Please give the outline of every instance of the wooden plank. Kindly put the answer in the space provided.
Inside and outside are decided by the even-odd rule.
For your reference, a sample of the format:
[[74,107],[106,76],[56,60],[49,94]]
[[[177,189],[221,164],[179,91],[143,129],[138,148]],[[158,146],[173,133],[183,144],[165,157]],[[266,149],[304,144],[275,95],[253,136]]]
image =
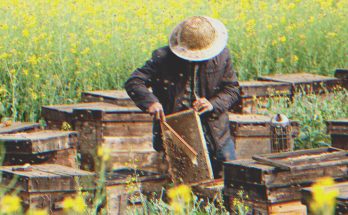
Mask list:
[[77,134],[78,133],[74,132],[47,130],[38,131],[27,133],[3,134],[0,135],[0,143],[4,144],[6,149],[6,153],[15,154],[35,154],[52,151],[67,149],[72,147],[76,147],[76,138]]
[[122,106],[135,106],[134,102],[132,101],[128,95],[125,90],[101,90],[97,91],[93,91],[83,92],[81,94],[81,98],[82,102],[105,102],[114,104]]
[[169,165],[169,172],[173,181],[175,184],[186,183],[190,183],[209,179],[213,179],[212,169],[208,152],[201,125],[200,119],[198,115],[195,111],[191,110],[187,110],[170,115],[166,117],[166,121],[193,149],[197,151],[198,155],[197,160],[198,165],[194,165],[184,152],[173,143],[173,141],[177,141],[169,134],[171,133],[166,132],[166,128],[162,127],[164,144],[165,149]]
[[347,135],[348,133],[348,118],[340,118],[342,119],[332,120],[327,120],[326,122],[327,128],[327,132],[328,134],[343,135]]
[[267,158],[265,157],[260,156],[256,155],[254,155],[253,154],[252,159],[257,161],[263,164],[274,166],[279,168],[283,170],[289,171],[291,170],[291,166],[285,164],[278,161],[278,162],[275,161]]
[[243,98],[262,97],[271,97],[275,95],[282,96],[287,96],[291,94],[291,85],[287,83],[283,83],[270,81],[241,81],[240,83],[239,81],[241,94],[242,100]]
[[145,135],[143,136],[104,136],[102,145],[104,145],[110,149],[111,151],[116,150],[123,150],[134,151],[138,149],[152,149],[153,147],[152,139],[153,139],[152,135]]
[[264,154],[271,153],[271,147],[270,138],[268,137],[260,137],[256,136],[248,137],[238,137],[240,136],[234,137],[233,135],[232,139],[233,138],[235,146],[235,150],[237,159],[248,159],[252,158],[253,155],[258,154]]
[[0,134],[10,134],[20,132],[25,132],[38,130],[40,127],[39,123],[23,122],[11,122],[10,125],[5,125],[4,123],[0,123]]

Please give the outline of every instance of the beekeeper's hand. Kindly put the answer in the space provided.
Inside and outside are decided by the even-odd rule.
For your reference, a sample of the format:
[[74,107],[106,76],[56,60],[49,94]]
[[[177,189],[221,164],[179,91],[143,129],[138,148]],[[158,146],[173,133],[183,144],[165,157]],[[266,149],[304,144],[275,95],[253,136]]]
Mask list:
[[213,109],[213,107],[211,103],[205,98],[201,98],[197,99],[197,100],[193,102],[193,108],[198,112],[200,113],[198,114],[203,114],[203,113],[212,111]]
[[153,103],[149,106],[148,111],[152,117],[153,116],[154,116],[156,120],[164,120],[165,122],[165,117],[162,105],[158,102],[154,102],[156,103]]

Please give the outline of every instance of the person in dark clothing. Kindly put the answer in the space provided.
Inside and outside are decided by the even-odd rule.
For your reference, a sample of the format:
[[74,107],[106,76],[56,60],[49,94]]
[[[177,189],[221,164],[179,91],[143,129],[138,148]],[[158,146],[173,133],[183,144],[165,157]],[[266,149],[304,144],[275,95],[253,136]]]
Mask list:
[[[239,86],[235,71],[233,70],[231,58],[228,48],[226,47],[227,41],[227,31],[224,25],[218,20],[203,16],[194,16],[182,22],[175,28],[170,36],[169,42],[169,46],[162,47],[154,51],[151,59],[146,62],[144,66],[135,70],[125,84],[126,91],[138,107],[154,116],[153,134],[154,134],[153,142],[155,150],[159,151],[163,151],[159,119],[169,114],[192,108],[199,112],[206,141],[213,168],[214,177],[220,177],[223,161],[236,159],[234,145],[230,133],[228,115],[227,111],[237,104],[240,98]],[[147,88],[152,87],[152,92]]]

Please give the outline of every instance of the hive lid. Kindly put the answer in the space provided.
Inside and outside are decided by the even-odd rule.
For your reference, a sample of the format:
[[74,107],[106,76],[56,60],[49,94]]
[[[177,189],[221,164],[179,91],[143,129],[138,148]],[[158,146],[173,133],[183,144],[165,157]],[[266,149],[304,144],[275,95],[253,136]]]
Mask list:
[[60,165],[52,164],[42,164],[40,165],[32,165],[30,170],[16,170],[16,168],[22,168],[22,166],[4,166],[0,167],[0,173],[2,173],[3,179],[0,186],[11,190],[11,187],[7,187],[16,176],[17,179],[14,188],[17,190],[31,193],[32,192],[43,192],[78,191],[79,189],[86,190],[95,190],[95,174],[93,173]]
[[245,124],[261,124],[270,123],[271,119],[271,117],[266,115],[250,114],[236,114],[230,113],[229,115],[229,119],[230,123]]
[[267,97],[277,95],[287,96],[291,94],[291,85],[288,83],[269,81],[243,81],[239,82],[241,94],[242,98],[261,97]]
[[76,132],[69,131],[47,130],[42,130],[34,132],[26,133],[4,134],[0,134],[0,143],[4,144],[6,149],[6,153],[17,154],[34,154],[66,149],[73,147],[76,143],[76,140],[70,137],[77,136]]
[[4,123],[0,123],[0,134],[12,133],[21,132],[25,131],[38,129],[40,127],[39,123],[25,122],[10,122],[12,123],[8,126],[7,127]]
[[307,73],[294,73],[292,74],[278,74],[267,76],[262,76],[257,79],[261,80],[272,81],[289,83],[294,84],[303,84],[315,82],[335,81],[338,80],[337,78]]
[[341,119],[333,120],[328,120],[326,121],[327,129],[327,133],[332,134],[344,135],[348,135],[348,118],[339,118]]
[[348,68],[343,68],[339,69],[336,69],[335,73],[335,77],[337,78],[344,79],[348,79]]
[[82,96],[88,95],[92,95],[93,96],[106,98],[116,100],[131,100],[126,91],[122,90],[101,90],[97,91],[92,91],[82,92]]

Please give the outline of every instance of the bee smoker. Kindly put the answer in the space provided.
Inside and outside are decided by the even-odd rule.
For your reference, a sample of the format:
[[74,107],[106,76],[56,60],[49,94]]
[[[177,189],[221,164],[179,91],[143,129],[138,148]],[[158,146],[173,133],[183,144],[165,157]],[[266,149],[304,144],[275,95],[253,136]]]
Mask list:
[[277,152],[283,152],[292,151],[293,145],[292,147],[291,134],[291,125],[289,120],[285,115],[281,114],[277,114],[271,119],[270,126],[271,145],[271,149],[272,153]]

